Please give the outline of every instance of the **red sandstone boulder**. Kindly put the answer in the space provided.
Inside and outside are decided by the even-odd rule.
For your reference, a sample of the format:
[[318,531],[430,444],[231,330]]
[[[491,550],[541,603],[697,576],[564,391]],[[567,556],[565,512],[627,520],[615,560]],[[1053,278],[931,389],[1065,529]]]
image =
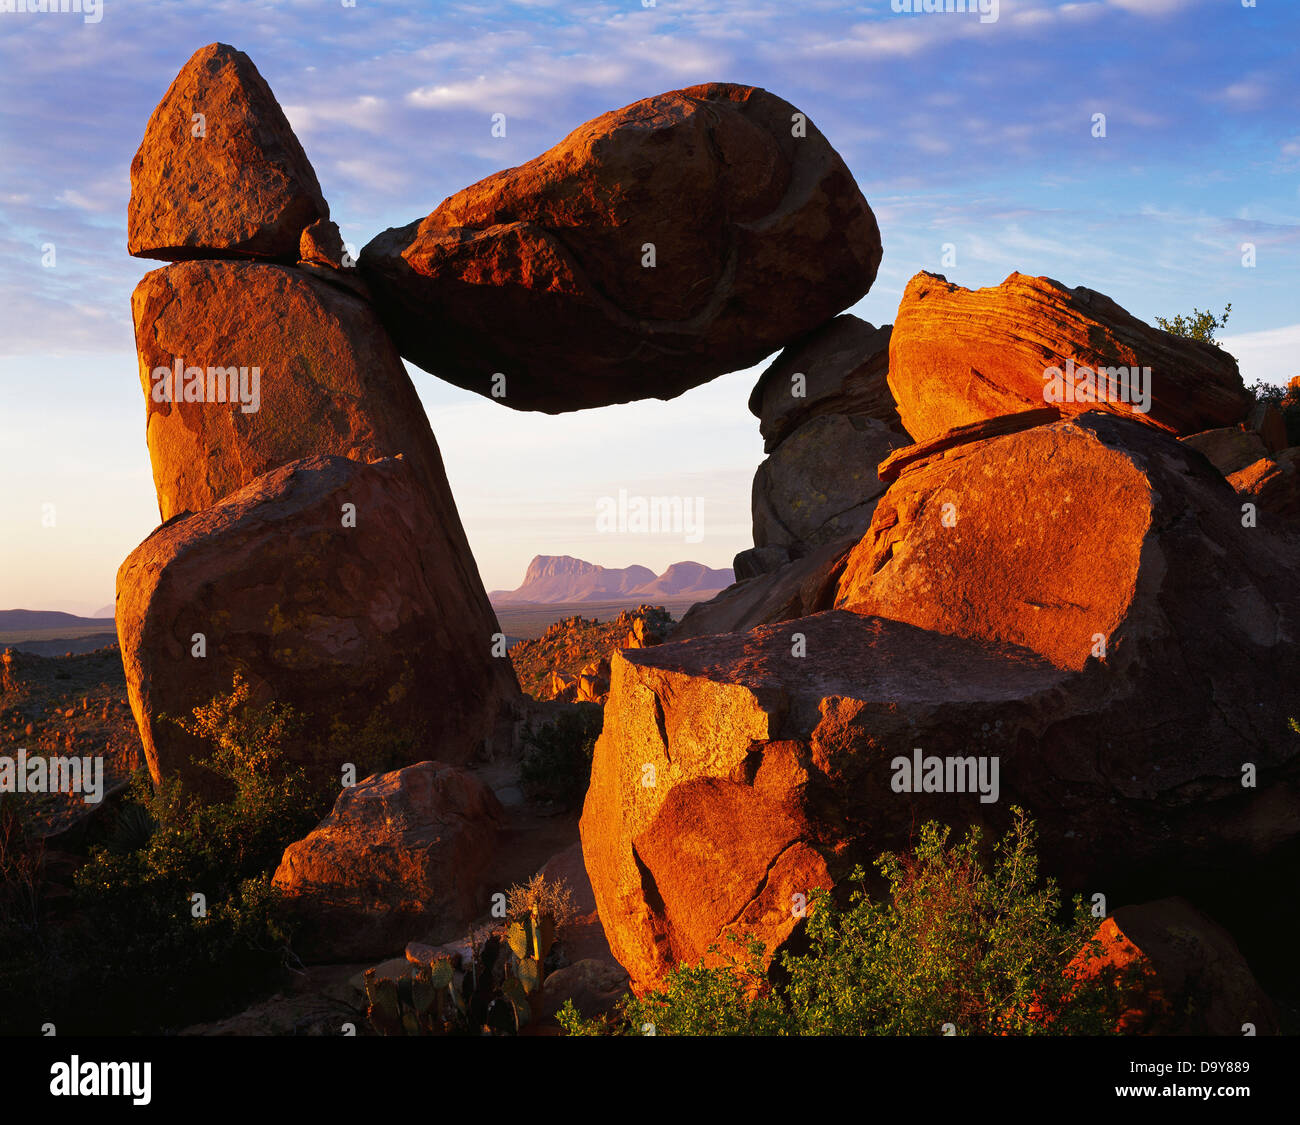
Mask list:
[[[876,508],[871,528],[851,555],[839,584],[836,606],[889,617],[941,632],[1023,645],[1064,668],[1082,669],[1104,639],[1105,651],[1094,655],[1108,663],[1176,631],[1183,638],[1232,631],[1246,647],[1279,645],[1291,634],[1287,615],[1274,607],[1292,600],[1282,577],[1288,564],[1263,537],[1242,526],[1240,507],[1217,472],[1150,428],[1098,413],[955,447],[907,465]],[[1257,694],[1236,658],[1222,672],[1243,675],[1240,691]]]
[[505,817],[496,796],[472,774],[441,762],[426,761],[391,772],[372,776],[341,792],[331,812],[307,837],[288,846],[273,878],[305,925],[295,936],[295,949],[313,961],[354,961],[386,956],[415,937],[434,942],[460,937],[487,902],[487,891],[480,885]]
[[131,195],[128,213],[128,250],[133,256],[177,261],[196,258],[257,258],[293,262],[297,257],[302,229],[330,214],[315,174],[271,90],[247,55],[225,44],[213,43],[197,51],[182,69],[154,111],[131,166]]
[[658,95],[595,118],[533,161],[496,174],[448,198],[427,218],[377,236],[362,252],[359,263],[402,355],[434,374],[515,408],[554,413],[651,397],[670,398],[723,373],[745,367],[819,326],[867,292],[875,276],[882,249],[874,216],[845,165],[820,132],[787,102],[753,86],[713,83]]
[[[723,804],[753,801],[728,787],[753,786],[771,765],[763,800],[779,805],[781,830],[762,837],[770,871],[794,840],[817,852],[837,885],[850,865],[907,846],[917,823],[978,824],[1000,836],[1016,803],[1037,819],[1043,867],[1070,889],[1103,890],[1122,901],[1182,892],[1187,878],[1233,877],[1300,836],[1300,745],[1287,723],[1300,707],[1300,596],[1292,580],[1298,552],[1290,542],[1242,524],[1238,499],[1213,467],[1155,428],[1095,413],[953,447],[907,465],[878,505],[871,529],[852,554],[840,582],[841,611],[617,655],[581,827],[586,862],[611,947],[641,989],[725,928],[714,923],[753,911],[770,952],[788,938],[761,894],[723,869],[752,870],[733,842]],[[687,865],[670,864],[659,817],[678,834],[699,827]],[[944,767],[938,792],[904,783],[917,754]],[[813,879],[807,856],[781,893]]]
[[497,623],[465,576],[474,572],[472,559],[457,556],[415,472],[402,458],[366,465],[334,456],[297,461],[265,474],[209,508],[162,525],[127,558],[117,574],[117,626],[130,699],[153,778],[178,777],[201,792],[212,782],[190,759],[212,751],[162,717],[187,717],[194,707],[230,690],[236,670],[252,685],[254,703],[276,700],[299,711],[306,722],[289,755],[315,778],[337,785],[344,763],[353,762],[359,774],[436,754],[453,765],[466,762],[495,737],[502,712],[518,699],[518,687],[508,658],[491,655]]
[[[890,336],[889,381],[905,428],[920,443],[958,427],[990,418],[1053,405],[1067,415],[1097,410],[1113,412],[1180,435],[1239,423],[1252,404],[1232,356],[1214,345],[1175,336],[1143,324],[1103,294],[1081,287],[1070,289],[1050,279],[1012,273],[1000,286],[970,291],[952,284],[941,276],[922,272],[909,281]],[[1102,368],[1113,369],[1114,380],[1095,378]],[[1136,374],[1149,367],[1149,379]]]
[[419,399],[389,338],[370,307],[356,296],[293,267],[247,262],[193,261],[154,270],[141,280],[132,297],[142,389],[146,400],[146,431],[162,519],[206,508],[266,472],[304,456],[333,455],[364,461],[401,453],[421,479],[461,560],[470,557],[436,442]]
[[1273,1007],[1255,979],[1230,934],[1183,899],[1176,897],[1119,909],[1101,925],[1094,939],[1102,945],[1099,953],[1086,948],[1068,965],[1067,972],[1080,981],[1135,967],[1142,981],[1130,989],[1131,1007],[1124,1013],[1117,1031],[1127,1034],[1241,1036],[1249,1024],[1256,1035],[1277,1034],[1278,1026]]
[[1263,457],[1229,476],[1228,481],[1242,501],[1255,505],[1254,519],[1259,526],[1282,532],[1295,531],[1300,517],[1300,471],[1296,468],[1300,457],[1300,447],[1285,450],[1275,458]]

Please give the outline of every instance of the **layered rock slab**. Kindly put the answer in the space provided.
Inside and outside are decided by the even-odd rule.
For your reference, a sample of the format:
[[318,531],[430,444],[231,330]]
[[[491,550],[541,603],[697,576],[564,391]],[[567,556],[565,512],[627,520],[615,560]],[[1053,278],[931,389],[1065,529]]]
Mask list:
[[288,703],[304,717],[305,727],[285,752],[316,780],[337,784],[348,761],[361,773],[431,756],[459,765],[479,752],[519,693],[509,659],[491,656],[495,617],[483,612],[413,467],[397,457],[367,465],[334,456],[302,459],[273,470],[203,511],[165,523],[128,556],[117,574],[117,625],[131,704],[154,780],[177,777],[200,792],[210,791],[213,779],[190,760],[211,750],[163,717],[187,717],[193,708],[229,691],[236,671],[251,685],[253,703]]
[[593,119],[535,160],[489,177],[449,198],[425,219],[381,234],[363,249],[359,263],[402,355],[434,374],[517,409],[559,412],[653,397],[670,398],[721,374],[750,365],[818,326],[861,297],[873,282],[882,252],[875,218],[847,168],[819,131],[787,102],[759,88],[715,82],[658,95]]
[[128,251],[134,256],[174,260],[227,257],[295,261],[303,229],[330,214],[316,175],[272,91],[247,55],[226,44],[212,43],[196,52],[181,70],[150,117],[143,140],[131,163],[131,193],[128,211]]
[[442,762],[426,761],[366,779],[340,793],[332,810],[307,837],[288,846],[273,878],[302,923],[294,942],[299,954],[313,961],[351,961],[382,957],[402,948],[414,936],[438,942],[460,936],[487,902],[481,880],[506,815],[491,790],[470,773]]
[[[1181,436],[1241,422],[1252,405],[1232,356],[1214,345],[1177,336],[1144,324],[1103,294],[1081,287],[1070,289],[1049,278],[1011,274],[1000,286],[968,291],[938,275],[921,272],[908,283],[895,320],[889,346],[889,383],[906,430],[920,443],[946,431],[986,419],[1053,405],[1067,415],[1105,409]],[[1087,373],[1103,369],[1116,369],[1113,387],[1109,377],[1087,390]],[[1132,373],[1150,367],[1149,381]]]

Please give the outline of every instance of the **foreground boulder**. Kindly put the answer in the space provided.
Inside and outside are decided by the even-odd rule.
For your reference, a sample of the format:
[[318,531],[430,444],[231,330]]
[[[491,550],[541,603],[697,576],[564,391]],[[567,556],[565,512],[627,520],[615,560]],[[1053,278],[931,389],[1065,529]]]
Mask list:
[[[839,610],[739,633],[702,637],[617,656],[581,826],[584,852],[611,946],[640,988],[751,913],[771,951],[793,931],[793,919],[778,921],[764,889],[768,871],[782,894],[814,879],[813,849],[837,884],[852,863],[907,846],[916,824],[929,819],[1003,832],[1013,803],[1037,818],[1043,867],[1071,888],[1137,901],[1181,892],[1190,881],[1238,872],[1293,841],[1300,830],[1300,744],[1287,722],[1300,708],[1300,596],[1294,586],[1295,547],[1259,528],[1243,526],[1237,495],[1204,459],[1151,427],[1097,413],[948,448],[903,467],[839,579]],[[759,797],[742,822],[778,826],[753,838],[761,856],[742,853],[728,825]],[[670,860],[664,839],[693,832],[693,843]]]
[[447,199],[428,218],[382,233],[363,249],[359,263],[402,355],[434,374],[514,408],[554,413],[654,397],[669,399],[718,375],[750,365],[828,320],[868,292],[882,252],[876,220],[846,166],[819,131],[788,103],[759,88],[717,82],[659,95],[595,118],[530,163],[495,174]]
[[1127,1034],[1241,1036],[1249,1024],[1257,1036],[1278,1033],[1275,1011],[1228,932],[1180,897],[1120,908],[1102,924],[1095,938],[1101,950],[1083,950],[1066,969],[1078,980],[1089,980],[1114,970],[1136,968],[1143,982],[1132,989],[1131,1006],[1124,1014],[1117,1031]]
[[[1103,294],[1081,287],[1070,289],[1048,278],[1011,274],[1000,286],[966,291],[939,275],[922,272],[911,279],[904,293],[890,339],[889,380],[904,426],[918,443],[955,428],[994,417],[1052,405],[1068,415],[1103,409],[1181,436],[1241,422],[1252,405],[1232,356],[1214,345],[1176,336],[1144,324]],[[1112,378],[1096,379],[1099,369],[1111,369]]]
[[337,457],[317,457],[276,468],[206,510],[162,525],[127,558],[117,574],[117,625],[129,695],[153,778],[178,777],[202,792],[212,779],[190,761],[193,754],[211,752],[162,716],[188,717],[193,708],[229,691],[237,670],[252,687],[254,703],[276,700],[302,713],[306,727],[286,751],[316,779],[338,784],[344,763],[353,763],[359,774],[436,755],[453,765],[468,761],[494,736],[502,711],[519,697],[509,659],[491,656],[496,621],[465,579],[473,561],[457,557],[412,467],[398,457],[367,465]]
[[313,961],[354,961],[385,956],[414,938],[436,942],[462,936],[471,921],[488,903],[481,883],[505,814],[492,791],[470,773],[441,762],[427,761],[371,777],[341,792],[331,813],[305,838],[288,846],[272,881],[285,894],[304,926],[295,935],[295,949]]
[[193,261],[152,271],[141,280],[132,297],[141,380],[147,408],[146,432],[162,520],[206,508],[270,470],[300,458],[329,454],[364,461],[402,454],[422,482],[461,558],[469,554],[436,442],[419,399],[395,349],[371,308],[356,295],[292,267],[259,263]]
[[196,258],[256,258],[293,262],[298,256],[301,231],[317,220],[330,216],[316,176],[270,88],[247,55],[226,44],[214,43],[198,50],[184,66],[153,113],[131,167],[131,194],[128,212],[128,251],[135,256],[177,261]]

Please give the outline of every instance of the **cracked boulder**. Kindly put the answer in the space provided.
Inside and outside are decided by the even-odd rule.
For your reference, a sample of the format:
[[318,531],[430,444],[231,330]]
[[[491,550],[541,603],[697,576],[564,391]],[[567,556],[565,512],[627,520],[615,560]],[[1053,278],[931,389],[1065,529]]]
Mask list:
[[456,548],[450,557],[468,559],[468,549],[435,440],[419,398],[389,338],[370,306],[351,292],[294,267],[252,262],[192,261],[153,270],[137,284],[132,301],[141,382],[146,404],[146,435],[162,519],[204,509],[268,471],[300,458],[328,454],[363,461],[401,454],[418,475]]
[[305,768],[314,780],[337,785],[347,762],[361,775],[434,756],[453,765],[468,761],[502,733],[498,726],[520,695],[509,659],[492,656],[496,619],[465,576],[475,572],[472,558],[459,558],[413,467],[400,457],[367,464],[338,457],[301,459],[266,473],[208,508],[163,524],[129,555],[118,572],[116,620],[129,696],[153,779],[177,778],[205,795],[217,791],[217,779],[194,761],[213,750],[169,721],[230,692],[236,673],[249,685],[252,704],[289,704],[304,725],[283,749],[286,759]]
[[905,427],[916,441],[923,442],[955,428],[995,417],[1053,405],[1069,415],[1103,409],[1180,436],[1242,422],[1252,404],[1232,355],[1214,345],[1167,333],[1138,320],[1105,295],[1083,287],[1069,288],[1051,279],[1013,273],[999,286],[968,291],[926,271],[911,278],[899,307],[889,344],[889,383]]
[[[1014,803],[1036,818],[1043,869],[1067,887],[1131,902],[1185,892],[1189,881],[1236,876],[1300,837],[1300,745],[1287,720],[1300,711],[1300,595],[1292,578],[1299,556],[1291,543],[1242,522],[1238,499],[1216,469],[1168,435],[1127,420],[1094,413],[938,449],[903,464],[839,581],[841,609],[738,633],[699,637],[613,658],[610,694],[581,825],[585,860],[614,952],[641,989],[744,918],[772,952],[795,933],[797,920],[780,912],[791,896],[909,844],[917,824],[932,819],[1002,834]],[[669,862],[660,820],[691,840],[686,865]],[[744,814],[765,827],[742,846],[726,825]],[[800,849],[778,864],[795,840],[808,847],[826,868]]]
[[401,355],[437,376],[518,409],[554,413],[654,397],[668,399],[726,372],[747,367],[819,326],[866,293],[875,277],[882,250],[876,220],[847,167],[822,134],[790,104],[759,88],[714,82],[662,94],[603,114],[527,164],[497,173],[451,196],[426,218],[378,235],[361,251],[360,266]]

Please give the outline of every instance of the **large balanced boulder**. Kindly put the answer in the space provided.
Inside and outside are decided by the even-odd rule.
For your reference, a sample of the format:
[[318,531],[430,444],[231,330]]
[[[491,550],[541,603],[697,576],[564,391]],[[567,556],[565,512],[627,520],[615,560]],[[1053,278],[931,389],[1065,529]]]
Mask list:
[[493,792],[472,774],[442,762],[425,761],[395,771],[371,776],[340,793],[331,812],[307,837],[288,846],[273,878],[303,924],[295,935],[295,947],[302,956],[314,961],[357,961],[389,955],[414,939],[439,942],[461,937],[474,917],[488,904],[486,890],[481,883],[506,815]]
[[593,119],[535,160],[489,177],[447,199],[426,218],[381,234],[363,249],[359,263],[402,356],[444,379],[517,408],[554,413],[651,397],[670,398],[726,372],[746,367],[817,327],[866,293],[876,274],[882,248],[874,216],[844,163],[810,121],[779,97],[750,86],[714,83],[658,95]]
[[1107,410],[1183,436],[1244,420],[1251,404],[1234,359],[1217,346],[1164,332],[1144,324],[1103,294],[1083,287],[1070,289],[1048,278],[1012,274],[999,286],[970,291],[924,271],[911,279],[903,295],[889,343],[889,380],[904,426],[918,443],[984,419],[1052,405],[1067,414]]
[[[871,528],[849,558],[839,584],[840,609],[739,633],[699,637],[613,658],[610,692],[582,822],[583,851],[612,948],[639,986],[659,980],[666,965],[699,949],[701,891],[661,893],[658,881],[704,880],[727,889],[733,846],[718,819],[698,805],[701,780],[751,787],[772,760],[765,800],[778,800],[794,839],[816,850],[837,884],[850,865],[908,845],[916,824],[929,819],[1002,831],[1013,803],[1037,818],[1043,866],[1067,887],[1132,901],[1184,892],[1188,881],[1237,872],[1300,836],[1300,745],[1287,723],[1300,708],[1300,595],[1291,576],[1300,557],[1292,543],[1242,521],[1238,497],[1206,460],[1150,426],[1095,413],[966,443],[908,463],[878,505]],[[682,824],[710,825],[695,855],[717,836],[712,872],[672,870],[653,826],[663,807]],[[725,890],[731,920],[750,907],[750,889]],[[785,938],[770,919],[764,932],[770,951]],[[773,872],[788,843],[772,842],[768,859]]]
[[210,790],[213,778],[191,760],[212,750],[170,721],[231,690],[236,672],[250,685],[252,703],[286,703],[301,715],[305,726],[283,749],[288,760],[306,767],[313,778],[337,784],[347,762],[363,773],[432,757],[454,764],[466,762],[497,736],[502,714],[519,696],[509,658],[492,656],[496,619],[464,577],[473,571],[472,559],[459,558],[413,468],[398,457],[367,465],[338,457],[317,457],[274,469],[207,509],[162,525],[127,558],[117,574],[117,625],[129,695],[153,778],[180,778],[198,791]]
[[128,250],[132,255],[176,261],[197,258],[257,258],[292,262],[297,259],[302,230],[330,213],[315,174],[274,95],[248,56],[226,44],[212,43],[196,52],[182,69],[151,116],[131,167],[131,193],[128,214]]
[[419,476],[453,538],[464,541],[437,444],[422,406],[395,349],[371,308],[356,295],[293,267],[251,262],[192,261],[152,271],[141,280],[132,297],[141,382],[146,402],[146,433],[162,519],[208,507],[273,468],[310,455],[333,455],[364,461],[402,454]]

